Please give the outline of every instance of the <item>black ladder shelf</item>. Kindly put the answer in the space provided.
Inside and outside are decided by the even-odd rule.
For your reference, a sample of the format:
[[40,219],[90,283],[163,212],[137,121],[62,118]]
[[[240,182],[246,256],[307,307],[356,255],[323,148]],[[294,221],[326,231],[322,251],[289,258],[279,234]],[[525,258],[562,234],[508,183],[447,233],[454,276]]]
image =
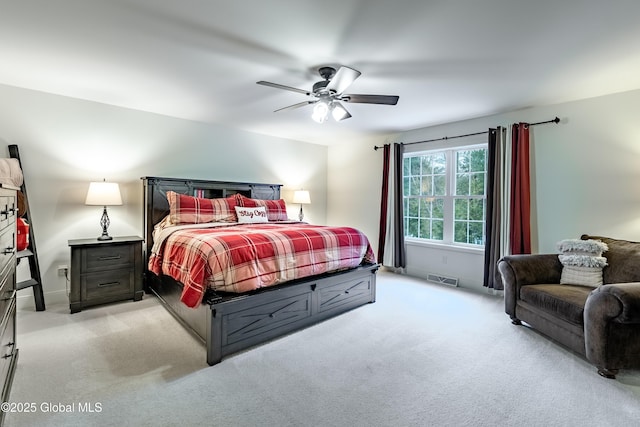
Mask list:
[[[16,283],[17,290],[25,289],[29,287],[33,287],[35,306],[37,311],[45,311],[45,304],[40,271],[37,253],[34,229],[31,217],[30,206],[28,199],[26,186],[23,172],[23,182],[20,189],[24,197],[26,208],[26,212],[22,217],[26,220],[29,225],[29,245],[26,250],[19,251],[16,255],[18,262],[25,258],[28,260],[31,278]],[[22,170],[22,166],[17,145],[8,145],[10,157],[17,159]]]

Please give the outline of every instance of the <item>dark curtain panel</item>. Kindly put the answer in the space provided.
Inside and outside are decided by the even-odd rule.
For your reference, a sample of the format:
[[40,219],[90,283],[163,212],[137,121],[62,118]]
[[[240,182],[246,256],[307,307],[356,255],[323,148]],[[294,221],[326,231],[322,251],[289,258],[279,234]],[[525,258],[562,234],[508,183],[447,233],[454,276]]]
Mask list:
[[385,144],[383,147],[383,172],[382,181],[381,204],[379,228],[379,236],[377,260],[381,263],[384,257],[384,250],[386,242],[387,226],[387,217],[389,193],[389,181],[390,155],[391,151],[390,144]]
[[404,146],[401,142],[394,144],[394,174],[393,207],[394,215],[393,213],[394,222],[392,225],[394,229],[394,242],[393,247],[394,259],[393,266],[402,268],[406,267],[406,256],[404,234],[403,201],[403,162]]
[[527,123],[512,124],[512,159],[511,182],[510,231],[510,245],[512,254],[527,254],[531,253],[530,223],[530,168],[529,163],[530,159],[529,146],[529,127]]
[[497,262],[503,256],[501,244],[502,217],[503,213],[501,207],[503,202],[502,197],[503,190],[502,185],[502,178],[503,170],[502,166],[504,155],[503,145],[506,135],[506,129],[499,127],[496,129],[489,129],[488,136],[488,157],[487,180],[486,209],[485,238],[484,271],[483,286],[499,290],[503,289],[501,277],[497,269]]
[[[404,243],[403,192],[403,158],[404,146],[400,143],[395,143],[392,150],[389,145],[384,146],[385,157],[383,179],[383,199],[381,203],[380,243],[378,257],[378,262],[387,267],[402,268],[406,267],[406,255]],[[384,196],[385,185],[387,189],[386,200]]]

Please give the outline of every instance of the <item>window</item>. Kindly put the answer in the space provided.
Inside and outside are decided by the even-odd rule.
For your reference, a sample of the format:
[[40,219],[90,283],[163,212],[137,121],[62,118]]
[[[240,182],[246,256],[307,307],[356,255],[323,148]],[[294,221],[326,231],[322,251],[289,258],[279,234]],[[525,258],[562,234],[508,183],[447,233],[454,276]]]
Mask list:
[[418,152],[405,154],[403,165],[403,192],[405,237],[423,239],[449,244],[461,245],[484,246],[484,241],[486,202],[487,151],[486,144],[450,149]]

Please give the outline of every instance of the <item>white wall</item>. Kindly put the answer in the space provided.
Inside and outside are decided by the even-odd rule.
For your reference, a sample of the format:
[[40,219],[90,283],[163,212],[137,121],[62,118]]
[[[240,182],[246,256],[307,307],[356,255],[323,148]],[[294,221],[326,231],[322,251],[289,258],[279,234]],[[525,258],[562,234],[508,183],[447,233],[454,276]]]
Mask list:
[[[532,236],[534,252],[555,252],[555,243],[561,239],[578,237],[583,233],[595,234],[640,241],[640,121],[637,117],[640,110],[640,91],[630,91],[586,100],[521,110],[508,113],[410,131],[375,141],[362,141],[356,144],[329,147],[329,210],[328,221],[350,223],[367,231],[376,250],[381,178],[381,150],[373,151],[372,147],[387,142],[410,142],[477,132],[501,125],[506,126],[518,121],[531,122],[546,121],[558,116],[562,123],[532,127]],[[482,291],[483,254],[407,245],[408,274],[423,276],[427,271],[461,278],[461,286]]]
[[[17,144],[20,152],[36,238],[46,303],[67,302],[65,278],[58,275],[57,265],[69,264],[68,239],[97,237],[102,232],[99,223],[102,207],[83,205],[89,182],[105,178],[120,183],[124,205],[109,207],[110,235],[143,235],[142,176],[164,176],[284,184],[282,197],[289,202],[295,189],[304,188],[310,191],[313,203],[305,207],[305,219],[319,224],[326,223],[327,147],[275,138],[227,128],[182,120],[22,89],[0,85],[0,145]],[[19,304],[23,307],[33,303],[31,289],[19,292]],[[19,267],[19,280],[29,275],[25,260]],[[289,217],[297,218],[298,206],[290,204]],[[0,156],[8,157],[8,151],[0,147]]]

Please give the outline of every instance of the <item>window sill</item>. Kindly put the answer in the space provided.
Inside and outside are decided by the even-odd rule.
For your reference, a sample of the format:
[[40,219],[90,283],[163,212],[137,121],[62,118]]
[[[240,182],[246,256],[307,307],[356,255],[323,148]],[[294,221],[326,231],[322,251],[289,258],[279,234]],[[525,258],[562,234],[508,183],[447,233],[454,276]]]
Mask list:
[[433,242],[427,241],[411,238],[405,238],[405,244],[411,246],[424,247],[449,251],[467,253],[479,255],[484,254],[484,247],[474,247]]

